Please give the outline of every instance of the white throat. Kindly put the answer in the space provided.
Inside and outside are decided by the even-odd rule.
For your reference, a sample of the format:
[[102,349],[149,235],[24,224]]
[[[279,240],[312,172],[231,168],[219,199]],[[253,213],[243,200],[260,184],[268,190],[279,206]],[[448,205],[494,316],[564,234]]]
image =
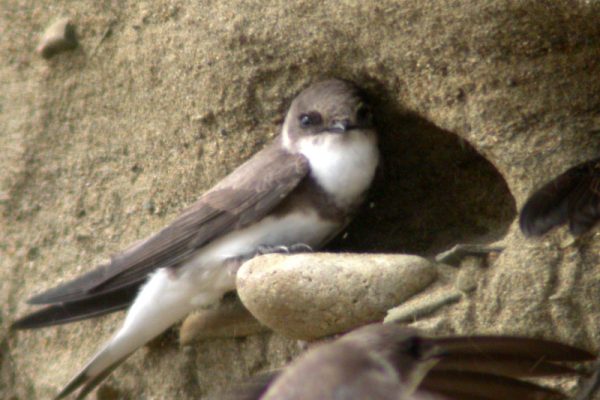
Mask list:
[[374,131],[368,130],[352,130],[342,134],[338,133],[323,133],[318,135],[302,137],[293,146],[285,128],[282,136],[284,144],[291,151],[300,153],[308,159],[311,169],[311,174],[326,192],[334,197],[337,205],[344,207],[356,202],[368,188],[372,182],[379,159],[379,153],[377,147],[377,140]]

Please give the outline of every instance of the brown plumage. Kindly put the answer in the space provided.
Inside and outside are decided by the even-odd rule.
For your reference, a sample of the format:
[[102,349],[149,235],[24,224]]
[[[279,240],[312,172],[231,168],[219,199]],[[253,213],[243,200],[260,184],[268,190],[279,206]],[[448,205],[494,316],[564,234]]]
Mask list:
[[426,398],[451,400],[566,399],[563,393],[518,378],[564,375],[574,375],[579,372],[563,363],[588,361],[594,358],[592,354],[584,350],[552,341],[520,337],[498,336],[461,336],[434,338],[424,336],[415,330],[391,323],[370,325],[356,330],[334,341],[314,346],[279,373],[274,373],[263,377],[248,390],[236,392],[229,398],[251,400],[290,400],[311,399],[332,400],[336,399],[411,400]]
[[198,307],[213,305],[226,293],[235,289],[235,273],[243,261],[265,252],[287,249],[318,249],[344,228],[362,201],[371,183],[379,161],[376,133],[358,89],[350,82],[333,79],[313,84],[300,93],[292,103],[279,137],[203,195],[179,217],[162,230],[113,257],[110,262],[76,279],[33,297],[28,302],[48,306],[14,322],[13,329],[29,329],[75,321],[104,314],[131,306],[120,329],[114,335],[71,380],[57,396],[63,398],[78,390],[77,398],[83,398],[133,352]]
[[526,236],[541,236],[553,228],[568,223],[570,231],[573,235],[580,235],[591,229],[600,220],[600,158],[596,158],[573,167],[546,183],[529,197],[520,213],[519,223],[522,231]]

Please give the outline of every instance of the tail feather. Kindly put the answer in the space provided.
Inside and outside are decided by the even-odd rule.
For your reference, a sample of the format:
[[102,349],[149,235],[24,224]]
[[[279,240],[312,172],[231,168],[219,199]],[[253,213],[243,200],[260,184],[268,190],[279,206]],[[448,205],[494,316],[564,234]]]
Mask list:
[[[113,372],[129,355],[129,353],[123,357],[115,361],[100,372],[95,375],[91,374],[88,367],[85,368],[68,383],[55,398],[55,400],[63,399],[73,393],[78,389],[81,388],[77,395],[76,400],[82,400]],[[94,358],[88,366],[92,366],[95,360]]]
[[[122,327],[115,335],[65,387],[59,394],[57,399],[62,399],[80,389],[77,398],[82,399],[104,380],[107,376],[133,352],[160,334],[191,311],[193,307],[190,301],[189,285],[184,281],[172,279],[167,271],[159,270],[142,289],[136,298],[135,302],[129,310]],[[160,297],[160,301],[155,300]]]
[[79,389],[80,390],[76,398],[82,399],[104,380],[108,375],[136,350],[142,346],[155,336],[140,335],[138,331],[128,331],[122,328],[85,366],[61,391],[57,396],[56,400],[65,398]]

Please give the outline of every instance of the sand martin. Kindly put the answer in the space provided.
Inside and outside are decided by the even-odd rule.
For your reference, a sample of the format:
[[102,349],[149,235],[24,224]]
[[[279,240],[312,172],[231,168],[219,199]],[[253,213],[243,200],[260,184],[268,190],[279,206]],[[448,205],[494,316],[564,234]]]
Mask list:
[[591,229],[600,219],[600,157],[575,166],[569,169],[546,183],[529,197],[520,213],[519,223],[522,231],[526,236],[541,236],[555,227],[568,223],[570,232],[576,236],[582,235]]
[[280,134],[274,141],[235,170],[202,196],[169,225],[157,233],[112,257],[111,261],[82,276],[29,299],[29,303],[47,306],[15,322],[14,329],[27,329],[65,323],[101,315],[129,307],[123,325],[56,397],[63,398],[79,389],[78,398],[83,398],[132,353],[198,307],[218,302],[225,292],[235,290],[235,274],[241,263],[259,254],[283,249],[287,251],[319,249],[348,224],[364,197],[373,179],[379,160],[376,132],[372,124],[371,111],[359,89],[349,82],[333,79],[313,84],[300,93],[293,101],[287,114]]
[[561,392],[523,380],[519,378],[567,375],[578,375],[577,371],[564,363],[594,360],[594,356],[587,351],[552,341],[521,337],[499,336],[466,336],[430,337],[410,328],[393,323],[367,325],[330,342],[313,346],[282,371],[266,375],[230,394],[229,399],[242,400],[300,400],[309,399],[332,400],[338,399],[351,400],[454,400],[477,399],[499,400],[514,399],[567,399]]

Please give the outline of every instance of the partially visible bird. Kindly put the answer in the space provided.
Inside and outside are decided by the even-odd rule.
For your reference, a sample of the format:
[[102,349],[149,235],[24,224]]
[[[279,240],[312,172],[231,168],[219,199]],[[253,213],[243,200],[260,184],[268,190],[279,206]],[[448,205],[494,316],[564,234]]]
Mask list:
[[526,236],[541,236],[556,227],[568,223],[570,232],[574,235],[578,236],[590,230],[600,219],[600,157],[575,166],[547,182],[529,197],[520,213],[519,223],[522,231]]
[[526,378],[578,374],[576,370],[563,363],[594,360],[594,355],[582,349],[548,340],[506,336],[458,336],[434,338],[422,335],[417,331],[394,323],[367,325],[326,344],[316,345],[300,356],[282,371],[266,375],[231,393],[228,398],[238,400],[300,400],[309,399],[332,400],[500,400],[567,399],[561,392],[519,378]]

